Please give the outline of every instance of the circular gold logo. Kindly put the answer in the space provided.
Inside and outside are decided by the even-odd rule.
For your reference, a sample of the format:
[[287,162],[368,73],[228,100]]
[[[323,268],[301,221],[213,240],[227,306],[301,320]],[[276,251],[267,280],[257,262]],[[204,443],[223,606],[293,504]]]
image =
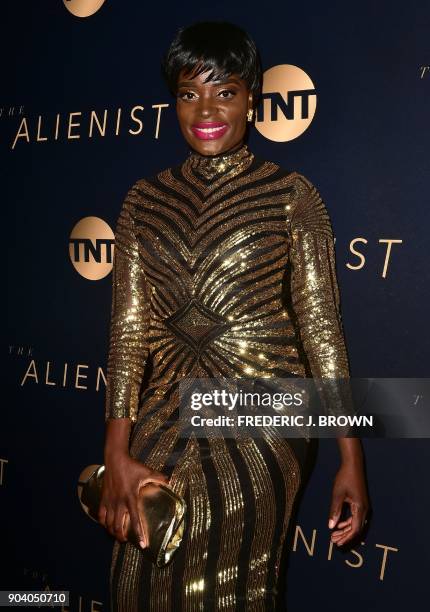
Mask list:
[[296,66],[287,64],[281,64],[266,70],[263,76],[262,96],[257,111],[255,125],[258,131],[271,141],[282,142],[293,140],[302,134],[309,126],[315,114],[317,97],[314,85],[311,79],[303,70]]
[[98,11],[101,7],[104,4],[105,0],[63,0],[63,3],[70,13],[78,17],[87,17],[92,15]]
[[113,265],[114,241],[114,233],[108,224],[100,218],[90,216],[82,219],[75,225],[71,233],[69,241],[69,252],[70,258],[74,267],[80,275],[89,280],[100,280],[106,276],[111,272]]

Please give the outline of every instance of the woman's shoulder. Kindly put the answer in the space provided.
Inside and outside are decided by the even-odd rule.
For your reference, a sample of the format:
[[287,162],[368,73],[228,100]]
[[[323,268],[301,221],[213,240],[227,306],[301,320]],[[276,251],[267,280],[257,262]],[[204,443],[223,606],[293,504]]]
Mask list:
[[291,187],[291,186],[298,190],[300,193],[314,189],[316,189],[312,181],[301,170],[289,167],[287,165],[255,155],[255,166],[258,168],[262,168],[264,171],[269,170],[271,176],[267,178],[284,181]]
[[171,169],[166,167],[166,169],[152,174],[148,174],[136,179],[135,181],[130,184],[126,190],[124,201],[125,205],[143,206],[146,200],[160,190],[161,183],[160,179],[162,174]]
[[175,165],[167,166],[151,174],[145,175],[135,181],[129,189],[142,197],[153,195],[158,191],[165,191],[172,177],[172,179],[177,176],[181,167],[180,163]]
[[135,180],[136,181],[129,186],[129,191],[132,191],[142,195],[157,181],[157,177],[159,173],[155,174],[151,174],[145,175]]
[[329,213],[319,190],[309,176],[299,169],[292,169],[276,162],[265,160],[265,164],[272,168],[272,177],[277,189],[280,183],[283,192],[288,200],[286,204],[290,221],[298,224],[305,224],[312,223],[319,221],[324,224],[331,223]]

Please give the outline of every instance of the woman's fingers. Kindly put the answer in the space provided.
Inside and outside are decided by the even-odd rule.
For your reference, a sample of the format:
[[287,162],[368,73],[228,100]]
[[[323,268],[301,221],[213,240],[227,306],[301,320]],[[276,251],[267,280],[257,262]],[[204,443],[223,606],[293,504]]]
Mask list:
[[124,527],[127,514],[127,508],[123,504],[116,507],[115,509],[112,505],[106,506],[100,510],[99,517],[104,516],[103,524],[110,534],[121,542],[127,541],[126,531]]
[[343,496],[341,493],[334,491],[332,495],[331,505],[329,515],[328,527],[331,529],[335,527],[340,517],[342,509],[343,500]]
[[104,485],[108,490],[108,494],[102,499],[109,500],[101,503],[98,516],[99,521],[111,535],[121,542],[128,542],[128,533],[130,529],[137,535],[137,542],[143,549],[149,545],[144,531],[142,519],[138,507],[139,488],[150,480],[154,480],[169,484],[169,478],[166,474],[152,469],[138,461],[130,459],[131,470],[125,470],[110,481],[105,478]]
[[346,534],[351,531],[351,527],[349,526],[343,529],[331,534],[331,541],[336,542],[336,543]]
[[116,510],[114,514],[113,529],[113,534],[115,538],[122,542],[126,542],[127,540],[126,534],[124,530],[124,523],[126,518],[127,508],[123,505],[119,505]]
[[338,546],[342,545],[356,537],[361,531],[364,525],[366,512],[363,506],[355,502],[349,502],[351,510],[351,515],[348,520],[351,523],[343,529],[340,533],[333,534],[333,540]]
[[335,543],[339,546],[341,546],[350,540],[354,537],[354,534],[352,534],[352,530],[350,530],[350,531],[339,538]]
[[111,535],[121,542],[128,542],[128,530],[130,523],[139,541],[142,542],[141,546],[143,547],[147,546],[146,538],[144,532],[139,513],[136,508],[134,510],[129,503],[129,507],[122,505],[118,506],[116,510],[105,509],[105,527]]
[[338,523],[337,527],[340,529],[342,529],[348,525],[350,525],[352,520],[352,516],[349,517],[349,518],[345,520]]
[[351,539],[360,533],[361,529],[364,519],[364,508],[359,504],[355,502],[350,502],[351,513],[352,517],[351,526],[351,532],[348,536],[348,539]]
[[[342,527],[339,525],[340,528],[333,531],[331,535],[331,539],[332,541],[336,541],[345,534],[351,530],[351,522],[349,521],[343,521]],[[348,524],[343,524],[346,523]]]
[[114,509],[110,506],[107,507],[105,523],[106,528],[111,535],[115,537],[114,530],[113,532],[115,514]]
[[131,500],[129,504],[130,521],[132,528],[136,535],[140,545],[143,548],[147,547],[148,545],[147,539],[144,530],[140,514],[138,510],[137,500]]
[[103,503],[101,503],[99,508],[98,515],[98,520],[100,524],[104,527],[106,527],[106,523],[107,511],[106,505]]
[[149,480],[153,480],[160,481],[168,485],[169,481],[169,480],[168,476],[161,472],[154,470],[153,470],[140,482],[139,487],[143,484]]

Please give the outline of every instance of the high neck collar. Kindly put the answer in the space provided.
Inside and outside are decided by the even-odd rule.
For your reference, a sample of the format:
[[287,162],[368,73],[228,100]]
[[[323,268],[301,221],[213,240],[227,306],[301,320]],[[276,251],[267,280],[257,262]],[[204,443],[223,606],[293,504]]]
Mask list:
[[202,175],[207,179],[217,178],[226,173],[236,175],[244,169],[251,163],[254,156],[249,150],[246,144],[242,144],[239,148],[215,155],[203,155],[193,150],[190,153],[185,163],[195,171]]

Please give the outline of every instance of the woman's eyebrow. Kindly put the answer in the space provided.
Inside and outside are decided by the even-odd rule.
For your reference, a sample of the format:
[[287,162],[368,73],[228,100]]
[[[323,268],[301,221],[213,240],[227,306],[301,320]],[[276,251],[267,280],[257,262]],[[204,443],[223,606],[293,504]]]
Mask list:
[[[240,84],[239,80],[233,77],[228,78],[216,80],[211,80],[206,84],[213,85],[233,83],[236,84]],[[178,83],[178,87],[185,86],[191,86],[196,85],[196,81],[192,80],[187,80],[189,81],[181,81]]]

